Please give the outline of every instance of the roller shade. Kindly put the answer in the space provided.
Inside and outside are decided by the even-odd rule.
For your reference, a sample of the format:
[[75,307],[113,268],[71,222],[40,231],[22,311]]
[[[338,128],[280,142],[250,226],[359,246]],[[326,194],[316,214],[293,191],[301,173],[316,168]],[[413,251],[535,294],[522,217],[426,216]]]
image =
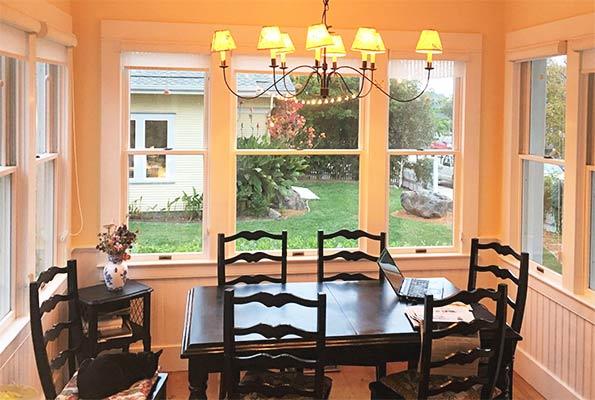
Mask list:
[[122,54],[122,60],[123,66],[141,68],[177,68],[200,69],[209,69],[210,55],[206,55],[185,53],[169,53],[147,52],[126,52]]
[[581,72],[584,73],[595,73],[595,48],[589,50],[583,51],[581,65]]
[[37,48],[37,58],[47,61],[58,63],[67,63],[68,57],[67,48],[76,46],[77,42],[76,38],[73,34],[55,29],[45,23],[41,23],[41,29],[38,35]]
[[27,37],[27,33],[14,27],[4,23],[0,23],[0,52],[25,57],[27,54],[28,42]]

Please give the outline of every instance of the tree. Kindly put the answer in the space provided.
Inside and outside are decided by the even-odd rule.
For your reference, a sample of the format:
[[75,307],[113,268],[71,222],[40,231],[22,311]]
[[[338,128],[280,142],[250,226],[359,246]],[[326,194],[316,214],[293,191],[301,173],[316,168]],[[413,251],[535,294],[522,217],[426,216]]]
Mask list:
[[564,144],[565,128],[566,92],[566,59],[562,62],[558,62],[548,59],[546,67],[546,133],[545,131],[546,154],[555,158],[563,157],[565,148]]

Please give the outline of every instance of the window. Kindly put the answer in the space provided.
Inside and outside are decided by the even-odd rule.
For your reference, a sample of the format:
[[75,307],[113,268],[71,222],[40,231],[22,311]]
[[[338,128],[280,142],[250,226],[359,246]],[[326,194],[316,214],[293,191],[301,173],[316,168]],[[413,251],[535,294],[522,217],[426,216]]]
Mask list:
[[15,195],[14,178],[16,170],[16,145],[17,105],[19,100],[18,81],[19,62],[17,59],[0,55],[0,322],[12,311],[13,288],[12,286],[14,270],[13,253],[14,201]]
[[562,273],[561,250],[563,223],[562,213],[563,205],[564,171],[565,118],[566,108],[566,56],[557,56],[525,62],[521,65],[521,130],[520,157],[522,163],[522,249],[529,253],[533,261],[557,273]]
[[[341,229],[357,229],[359,225],[359,101],[351,99],[349,90],[357,91],[360,79],[346,76],[347,88],[332,88],[328,102],[320,104],[309,104],[307,100],[318,96],[318,86],[314,85],[298,96],[296,100],[282,98],[305,84],[307,76],[296,76],[279,85],[279,94],[273,89],[267,90],[273,81],[270,74],[239,71],[236,75],[236,89],[242,96],[249,97],[265,92],[261,97],[251,100],[238,99],[237,108],[237,168],[236,231],[260,229],[271,232],[288,231],[288,248],[293,249],[315,249],[317,245],[317,230],[334,231]],[[262,240],[257,242],[238,241],[236,246],[238,251],[273,248],[273,243]],[[357,247],[357,242],[349,240],[337,240],[326,244],[332,247]]]
[[[587,167],[590,191],[590,216],[590,242],[589,251],[590,255],[588,265],[588,287],[595,291],[595,152],[593,148],[595,137],[595,73],[589,73],[587,79],[588,83],[587,110],[587,140],[588,144],[587,159]],[[590,52],[595,55],[595,49]]]
[[[453,247],[455,242],[456,186],[458,182],[457,157],[459,129],[457,122],[460,101],[457,97],[461,86],[461,77],[455,73],[462,68],[452,61],[435,61],[427,92],[417,99],[406,103],[389,100],[389,143],[390,165],[389,220],[389,246],[422,248],[435,247]],[[424,88],[427,79],[423,61],[409,60],[392,60],[390,64],[390,94],[400,99],[411,99]]]
[[59,155],[59,139],[62,127],[61,122],[62,115],[65,111],[62,84],[62,76],[64,67],[60,65],[38,62],[36,68],[37,107],[36,112],[36,158],[37,162],[36,185],[36,272],[38,273],[52,266],[55,262],[56,242],[56,166]]
[[129,69],[130,120],[127,151],[128,161],[128,215],[130,228],[139,232],[138,242],[133,249],[133,253],[197,253],[203,250],[203,211],[205,180],[206,156],[204,126],[205,86],[206,73],[200,71],[143,69]]

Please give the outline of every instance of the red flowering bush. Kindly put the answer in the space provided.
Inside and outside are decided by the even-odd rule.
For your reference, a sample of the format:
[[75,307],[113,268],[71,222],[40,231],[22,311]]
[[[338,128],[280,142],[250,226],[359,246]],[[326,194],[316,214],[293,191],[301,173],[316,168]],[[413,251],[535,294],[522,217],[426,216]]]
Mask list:
[[[316,129],[306,126],[306,118],[298,112],[305,106],[298,102],[275,99],[275,105],[267,119],[268,129],[271,142],[281,143],[290,148],[302,149],[315,147],[315,141],[317,137]],[[324,138],[324,132],[317,136]],[[278,146],[281,148],[285,146]]]

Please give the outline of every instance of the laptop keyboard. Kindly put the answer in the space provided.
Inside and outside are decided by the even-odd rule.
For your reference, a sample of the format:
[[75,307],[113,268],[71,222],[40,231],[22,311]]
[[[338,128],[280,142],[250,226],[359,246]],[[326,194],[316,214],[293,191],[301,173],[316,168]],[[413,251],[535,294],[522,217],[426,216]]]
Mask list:
[[412,278],[410,283],[408,292],[406,296],[412,297],[423,298],[426,294],[429,285],[429,281],[421,279]]

